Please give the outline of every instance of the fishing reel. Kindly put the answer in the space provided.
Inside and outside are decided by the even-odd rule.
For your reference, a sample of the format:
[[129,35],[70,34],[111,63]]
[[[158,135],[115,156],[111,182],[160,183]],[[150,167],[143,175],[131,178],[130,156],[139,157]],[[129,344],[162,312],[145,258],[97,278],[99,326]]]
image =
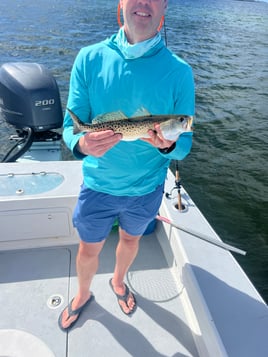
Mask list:
[[175,204],[175,208],[179,211],[181,212],[185,210],[186,206],[182,203],[180,191],[181,191],[181,179],[179,173],[178,167],[178,163],[176,160],[175,168],[176,166],[175,173],[175,186],[171,189],[169,193],[167,192],[166,191],[165,196],[167,199],[171,199],[174,198],[173,195],[174,190],[177,190],[177,204]]

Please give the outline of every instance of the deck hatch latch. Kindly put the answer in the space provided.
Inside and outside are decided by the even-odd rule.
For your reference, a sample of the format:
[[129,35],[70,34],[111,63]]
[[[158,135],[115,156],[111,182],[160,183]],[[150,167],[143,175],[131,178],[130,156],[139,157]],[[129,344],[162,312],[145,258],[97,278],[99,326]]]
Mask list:
[[48,307],[52,309],[55,309],[62,305],[64,299],[62,298],[64,297],[58,294],[56,294],[51,296],[50,296],[47,302]]

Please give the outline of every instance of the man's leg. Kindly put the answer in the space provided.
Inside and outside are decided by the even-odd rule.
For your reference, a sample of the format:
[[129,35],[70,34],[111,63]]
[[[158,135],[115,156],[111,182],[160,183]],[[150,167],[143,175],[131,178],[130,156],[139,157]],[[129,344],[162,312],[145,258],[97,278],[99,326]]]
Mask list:
[[[74,299],[72,303],[72,310],[75,310],[82,306],[89,299],[90,295],[90,287],[92,280],[98,269],[99,255],[101,251],[105,241],[103,240],[102,242],[94,243],[87,243],[80,241],[79,249],[77,254],[76,263],[78,282],[78,292]],[[77,319],[77,315],[72,316],[68,318],[68,309],[66,308],[63,313],[62,318],[62,324],[63,328],[67,328],[71,323]]]
[[[126,290],[125,284],[123,282],[126,274],[129,268],[133,262],[138,252],[139,246],[139,241],[142,236],[132,236],[125,232],[124,230],[120,229],[119,234],[120,236],[116,251],[116,261],[114,271],[114,275],[112,281],[113,288],[116,293],[120,295],[124,295]],[[130,313],[135,307],[135,301],[131,292],[130,292],[127,300],[127,304],[123,301],[119,299],[119,303],[126,314]]]

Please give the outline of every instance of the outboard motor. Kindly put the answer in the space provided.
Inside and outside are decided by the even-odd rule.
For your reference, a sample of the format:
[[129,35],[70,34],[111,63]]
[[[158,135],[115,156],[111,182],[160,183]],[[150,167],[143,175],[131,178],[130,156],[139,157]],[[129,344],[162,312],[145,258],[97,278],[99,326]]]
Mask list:
[[[63,117],[60,96],[57,84],[55,79],[49,71],[42,65],[35,63],[27,63],[19,62],[17,63],[7,63],[2,65],[0,69],[0,111],[2,116],[6,122],[16,127],[18,135],[15,139],[20,147],[19,153],[11,157],[11,152],[8,153],[2,161],[6,162],[15,161],[25,153],[30,148],[33,143],[42,143],[42,148],[44,143],[49,142],[49,146],[54,140],[59,145],[59,140],[61,139],[61,135],[50,130],[62,127]],[[47,160],[51,160],[48,156]]]

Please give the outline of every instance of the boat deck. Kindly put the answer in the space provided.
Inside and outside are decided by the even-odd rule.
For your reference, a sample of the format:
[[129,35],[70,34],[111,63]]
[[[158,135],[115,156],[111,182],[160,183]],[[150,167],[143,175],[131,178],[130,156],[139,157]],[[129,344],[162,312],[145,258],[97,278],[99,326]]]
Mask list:
[[[114,264],[114,252],[117,240],[117,233],[113,232],[109,237],[101,254],[100,267],[91,287],[95,297],[94,301],[86,308],[75,326],[67,333],[62,332],[57,325],[58,316],[69,300],[76,294],[77,282],[75,270],[76,245],[60,247],[32,249],[0,252],[0,269],[1,273],[0,300],[1,311],[0,328],[2,335],[1,343],[6,353],[8,347],[10,355],[21,356],[20,336],[24,344],[28,334],[29,350],[35,345],[35,353],[26,357],[36,356],[43,357],[54,356],[58,357],[115,356],[159,357],[170,356],[198,356],[193,336],[185,317],[180,295],[183,287],[175,276],[172,268],[168,265],[157,239],[153,234],[144,236],[141,242],[141,249],[127,277],[127,282],[132,290],[136,293],[138,308],[135,313],[130,317],[123,314],[109,285],[109,280],[112,276]],[[9,336],[8,340],[4,339],[5,333]]]
[[[0,295],[0,357],[103,357],[110,356],[123,357],[127,356],[142,357],[181,357],[190,356],[213,357],[268,357],[268,307],[230,252],[203,241],[184,231],[164,222],[159,222],[153,234],[142,238],[140,251],[127,277],[127,282],[137,296],[138,308],[132,318],[123,314],[109,285],[109,280],[113,274],[115,250],[118,237],[116,231],[110,235],[102,252],[99,269],[91,288],[96,298],[86,309],[73,329],[66,333],[60,330],[57,323],[59,314],[76,293],[77,285],[75,266],[78,237],[72,225],[72,215],[81,181],[81,162],[8,163],[1,166],[2,181],[0,195]],[[186,191],[182,189],[182,199],[187,209],[180,213],[176,208],[176,195],[168,198],[164,196],[159,214],[182,227],[198,230],[198,236],[207,235],[220,242],[219,237],[198,209]],[[165,187],[166,192],[172,192],[174,185],[174,176],[169,172]],[[53,182],[53,188],[40,192],[47,184]],[[52,180],[55,175],[64,179],[60,182]],[[38,187],[38,192],[28,192],[32,187]],[[7,182],[11,187],[13,192],[7,191]]]

